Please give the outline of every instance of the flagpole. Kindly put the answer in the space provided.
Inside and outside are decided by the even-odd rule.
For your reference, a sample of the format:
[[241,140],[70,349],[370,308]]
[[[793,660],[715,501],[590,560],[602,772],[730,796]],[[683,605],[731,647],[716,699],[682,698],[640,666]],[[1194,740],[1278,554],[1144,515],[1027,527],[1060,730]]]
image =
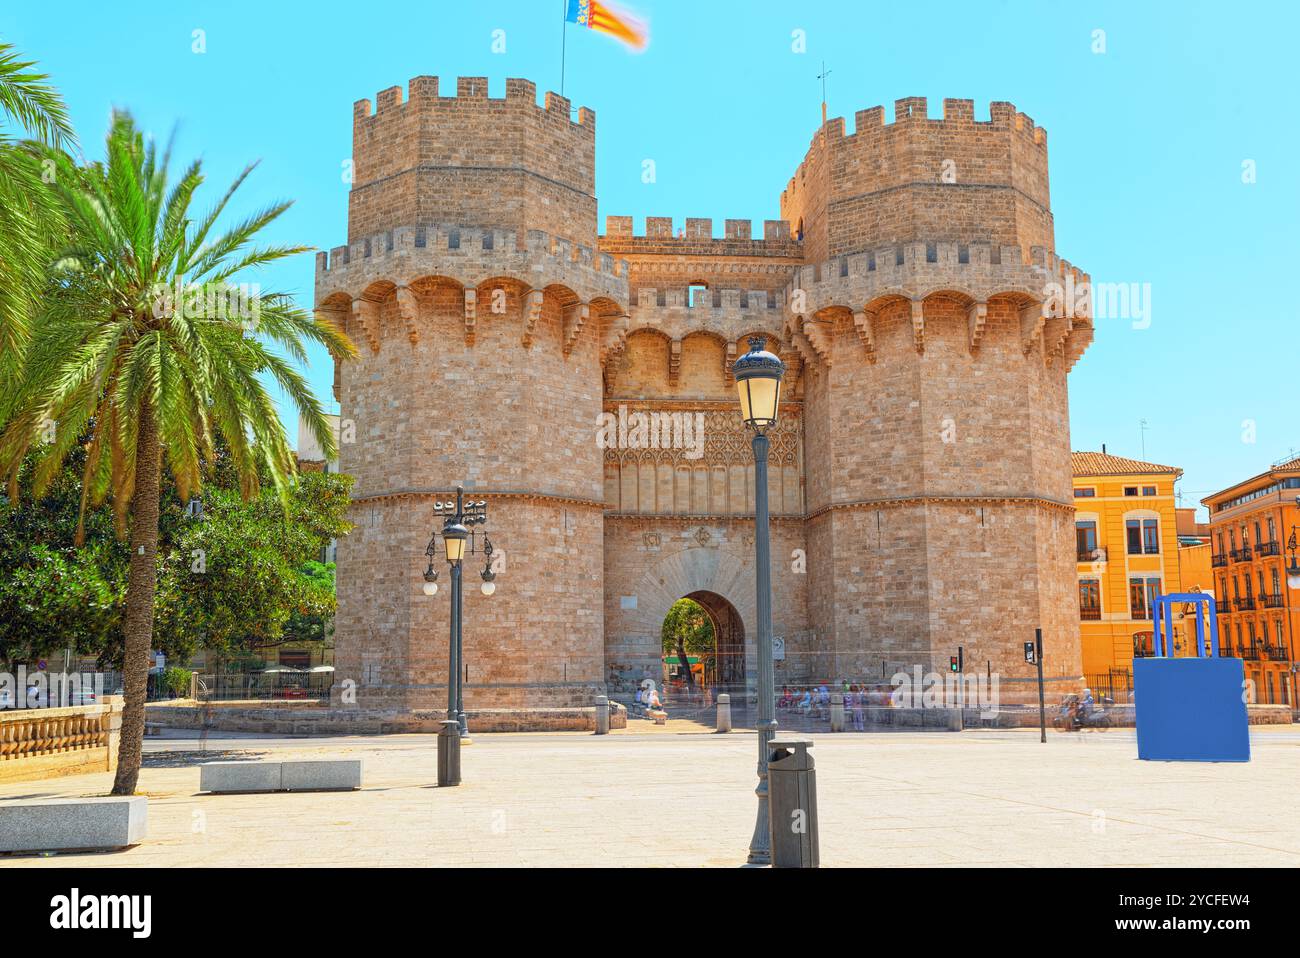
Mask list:
[[564,97],[565,81],[565,64],[567,33],[567,24],[568,0],[562,0],[562,53],[561,74],[560,95]]

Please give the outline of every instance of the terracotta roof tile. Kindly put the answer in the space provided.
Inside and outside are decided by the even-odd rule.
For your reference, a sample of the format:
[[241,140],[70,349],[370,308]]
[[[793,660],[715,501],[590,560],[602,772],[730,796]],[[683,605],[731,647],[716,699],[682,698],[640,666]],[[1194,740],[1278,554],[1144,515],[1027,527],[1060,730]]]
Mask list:
[[1183,471],[1179,468],[1096,452],[1087,451],[1071,453],[1073,476],[1112,476],[1158,474],[1170,474],[1181,477]]

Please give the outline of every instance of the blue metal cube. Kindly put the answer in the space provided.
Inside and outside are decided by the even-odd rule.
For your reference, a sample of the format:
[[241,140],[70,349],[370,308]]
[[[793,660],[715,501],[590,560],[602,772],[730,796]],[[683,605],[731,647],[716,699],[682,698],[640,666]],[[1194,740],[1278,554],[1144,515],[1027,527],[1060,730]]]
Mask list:
[[[1216,657],[1213,640],[1207,644],[1201,605],[1207,605],[1211,636],[1217,637],[1217,623],[1212,598],[1200,593],[1158,596],[1154,628],[1154,657],[1134,659],[1134,689],[1139,759],[1162,761],[1250,761],[1250,749],[1243,663],[1240,659]],[[1196,604],[1196,657],[1177,658],[1167,655],[1175,601]]]

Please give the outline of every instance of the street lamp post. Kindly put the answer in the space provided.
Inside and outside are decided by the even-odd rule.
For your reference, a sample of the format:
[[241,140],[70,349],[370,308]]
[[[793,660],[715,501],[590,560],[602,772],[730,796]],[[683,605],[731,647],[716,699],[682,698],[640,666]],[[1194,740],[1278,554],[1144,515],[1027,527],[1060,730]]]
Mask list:
[[[462,566],[470,534],[469,527],[486,523],[486,501],[464,502],[463,487],[457,487],[455,501],[435,501],[435,512],[442,520],[441,534],[443,539],[445,558],[449,565],[452,585],[451,592],[447,718],[438,737],[439,759],[439,785],[459,785],[459,750],[461,745],[470,743],[463,699],[462,663],[463,655],[462,633],[463,611],[462,584]],[[438,592],[438,574],[433,564],[437,554],[436,541],[440,531],[435,530],[426,549],[429,564],[424,574],[424,594],[432,596]],[[489,557],[489,567],[483,573],[485,595],[490,595],[496,590],[490,567],[491,545],[488,541],[485,550]]]
[[756,336],[749,339],[750,351],[735,362],[733,368],[739,396],[742,419],[754,432],[752,445],[755,461],[755,535],[758,697],[757,720],[758,752],[757,819],[747,858],[750,864],[771,864],[768,765],[770,744],[776,732],[773,659],[768,495],[769,440],[766,432],[776,423],[785,364],[777,356],[765,350],[765,338]]

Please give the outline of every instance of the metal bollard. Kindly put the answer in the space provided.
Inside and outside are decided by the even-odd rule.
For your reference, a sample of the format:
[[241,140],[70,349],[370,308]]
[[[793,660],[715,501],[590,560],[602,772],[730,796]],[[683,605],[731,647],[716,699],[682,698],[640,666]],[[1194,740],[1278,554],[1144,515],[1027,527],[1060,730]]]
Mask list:
[[772,866],[780,868],[819,868],[819,841],[814,762],[808,750],[813,744],[812,739],[788,737],[772,740],[768,766],[769,816]]
[[437,782],[439,787],[458,786],[461,782],[461,749],[459,721],[455,719],[442,721],[438,736],[438,775]]
[[730,732],[732,729],[732,720],[730,699],[730,695],[726,693],[718,694],[717,701],[717,724],[716,731],[720,733]]
[[843,693],[839,692],[834,692],[830,694],[830,731],[835,733],[844,731],[845,722],[844,699]]
[[595,735],[602,735],[608,734],[609,730],[609,704],[608,697],[604,695],[600,695],[595,697]]

